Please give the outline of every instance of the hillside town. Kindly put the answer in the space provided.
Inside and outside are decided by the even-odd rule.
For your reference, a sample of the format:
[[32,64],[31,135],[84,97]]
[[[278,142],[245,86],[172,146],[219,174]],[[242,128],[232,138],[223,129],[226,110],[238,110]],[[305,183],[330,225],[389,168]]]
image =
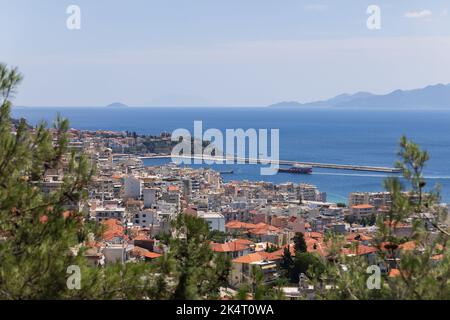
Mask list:
[[[314,254],[322,259],[328,259],[332,251],[328,234],[344,236],[345,241],[339,249],[341,254],[361,257],[372,264],[377,251],[384,250],[391,255],[380,267],[383,273],[390,277],[399,276],[398,265],[403,253],[421,250],[412,238],[413,228],[412,223],[404,222],[395,225],[394,234],[405,240],[395,250],[387,249],[381,244],[372,241],[377,229],[375,222],[377,217],[387,212],[392,204],[389,192],[356,192],[349,194],[347,204],[327,202],[326,194],[313,185],[308,184],[237,181],[224,182],[220,173],[208,168],[196,169],[169,164],[157,166],[144,166],[143,160],[136,155],[113,152],[125,150],[136,143],[136,138],[112,132],[88,132],[70,130],[70,148],[87,153],[97,170],[90,187],[88,202],[67,205],[67,210],[81,210],[91,220],[104,227],[102,237],[83,244],[89,248],[85,254],[94,267],[114,263],[127,263],[140,260],[151,261],[161,258],[169,249],[161,240],[162,236],[171,232],[171,222],[179,215],[193,215],[207,222],[211,232],[216,235],[216,240],[210,244],[213,251],[232,260],[230,274],[224,297],[232,297],[240,286],[249,281],[253,267],[259,268],[267,284],[275,283],[281,274],[281,266],[286,249],[295,256],[294,238],[300,234],[304,237],[307,252]],[[299,279],[298,284],[288,284],[282,289],[286,298],[296,299],[302,296],[314,297],[314,287]],[[42,188],[47,194],[58,188],[64,176],[63,171],[47,171]],[[437,236],[439,230],[430,222],[426,227],[431,238]],[[442,257],[438,247],[432,259],[438,263]],[[162,134],[156,141],[170,141],[170,135]]]

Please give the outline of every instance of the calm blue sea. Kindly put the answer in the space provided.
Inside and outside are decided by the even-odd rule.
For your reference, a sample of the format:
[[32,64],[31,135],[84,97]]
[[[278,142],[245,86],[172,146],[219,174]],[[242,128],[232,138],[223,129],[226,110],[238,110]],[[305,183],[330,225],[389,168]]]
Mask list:
[[[204,129],[217,128],[222,130],[239,128],[272,129],[280,129],[280,158],[286,160],[310,161],[316,162],[384,166],[394,166],[399,139],[402,133],[413,139],[431,153],[431,159],[426,170],[428,185],[440,184],[442,188],[442,200],[450,203],[450,111],[436,110],[336,110],[324,108],[316,109],[232,108],[193,108],[126,108],[122,109],[100,108],[67,108],[15,107],[12,113],[15,118],[25,117],[32,125],[44,120],[50,124],[58,113],[70,120],[72,127],[80,129],[102,129],[122,131],[134,131],[144,134],[158,134],[163,131],[172,131],[177,128],[186,128],[192,132],[194,120],[202,120]],[[287,181],[313,183],[328,194],[328,199],[332,201],[345,201],[350,191],[381,191],[385,174],[318,169],[310,176],[300,175],[279,174],[274,176],[261,176],[258,165],[217,165],[213,167],[220,171],[234,169],[234,174],[223,176],[227,180],[263,180],[277,182]],[[146,161],[149,165],[166,162],[163,160]]]

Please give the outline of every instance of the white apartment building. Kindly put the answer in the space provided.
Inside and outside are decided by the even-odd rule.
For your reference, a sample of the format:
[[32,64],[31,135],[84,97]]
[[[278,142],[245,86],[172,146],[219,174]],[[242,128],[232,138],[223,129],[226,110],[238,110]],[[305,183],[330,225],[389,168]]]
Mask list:
[[95,219],[97,223],[110,219],[116,219],[123,223],[127,221],[126,216],[125,208],[116,206],[101,206],[96,208],[94,213]]
[[367,217],[375,213],[375,207],[372,205],[366,204],[362,204],[360,205],[356,205],[351,207],[351,215],[358,219],[365,217]]
[[159,224],[159,222],[157,218],[157,214],[156,210],[142,210],[144,211],[139,211],[133,212],[132,217],[132,221],[133,225],[137,225],[141,227],[142,228],[149,228],[153,226],[154,225]]
[[369,204],[379,208],[383,206],[391,206],[391,194],[388,192],[355,192],[349,194],[348,199],[348,203],[349,207],[360,205]]
[[223,232],[225,232],[225,218],[222,214],[218,213],[210,212],[198,212],[198,217],[203,219],[209,224],[210,230],[215,230]]

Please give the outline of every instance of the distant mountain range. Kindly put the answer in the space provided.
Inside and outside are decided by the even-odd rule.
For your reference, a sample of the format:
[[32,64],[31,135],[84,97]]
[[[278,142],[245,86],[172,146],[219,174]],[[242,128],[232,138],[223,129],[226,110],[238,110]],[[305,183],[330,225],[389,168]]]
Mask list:
[[112,108],[124,108],[128,107],[128,105],[118,102],[114,102],[116,103],[113,103],[109,105],[108,105],[105,107]]
[[377,95],[367,92],[360,92],[353,94],[342,94],[327,100],[306,103],[302,103],[294,101],[289,101],[277,103],[269,107],[330,107],[363,108],[439,108],[450,108],[450,84],[438,84],[419,89],[409,90],[397,90],[385,95]]

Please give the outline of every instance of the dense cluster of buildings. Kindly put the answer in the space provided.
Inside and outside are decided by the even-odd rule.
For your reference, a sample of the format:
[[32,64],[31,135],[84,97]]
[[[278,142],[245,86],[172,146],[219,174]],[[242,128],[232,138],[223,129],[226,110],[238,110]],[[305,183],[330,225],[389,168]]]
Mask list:
[[[365,257],[370,262],[381,247],[371,241],[376,228],[369,218],[383,214],[391,207],[391,197],[388,192],[366,193],[351,193],[348,198],[348,205],[344,206],[326,201],[326,194],[309,184],[238,181],[224,182],[220,173],[207,168],[196,169],[169,164],[157,166],[144,166],[143,161],[135,155],[115,154],[119,145],[130,142],[130,138],[110,132],[91,133],[71,131],[71,147],[84,149],[98,169],[89,190],[89,198],[87,203],[79,206],[89,218],[104,226],[102,239],[93,239],[86,254],[94,266],[120,261],[124,262],[136,259],[152,260],[164,255],[168,248],[157,240],[162,235],[171,231],[170,222],[180,214],[193,215],[205,220],[212,231],[223,236],[223,241],[211,244],[212,251],[229,256],[232,262],[229,283],[230,287],[235,289],[250,279],[252,267],[259,267],[267,284],[274,281],[280,276],[280,265],[286,248],[295,254],[293,239],[297,233],[303,233],[308,251],[326,259],[331,249],[325,235],[329,232],[342,235],[346,239],[340,253]],[[49,172],[45,178],[44,189],[48,192],[57,189],[62,180],[62,172]],[[407,238],[412,234],[412,225],[407,222],[396,225],[395,232],[400,236]],[[403,250],[416,250],[416,244],[411,239],[399,247],[395,254],[400,255]],[[386,264],[383,271],[395,277],[396,264]],[[299,289],[286,288],[286,295],[295,298]],[[430,225],[429,231],[432,235],[436,231]]]

